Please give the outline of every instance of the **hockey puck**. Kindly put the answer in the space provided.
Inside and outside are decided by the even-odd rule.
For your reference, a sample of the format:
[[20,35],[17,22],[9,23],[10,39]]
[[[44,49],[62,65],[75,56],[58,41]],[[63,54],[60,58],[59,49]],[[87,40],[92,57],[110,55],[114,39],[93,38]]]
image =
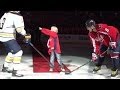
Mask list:
[[71,74],[71,72],[70,71],[66,71],[65,74],[66,75]]

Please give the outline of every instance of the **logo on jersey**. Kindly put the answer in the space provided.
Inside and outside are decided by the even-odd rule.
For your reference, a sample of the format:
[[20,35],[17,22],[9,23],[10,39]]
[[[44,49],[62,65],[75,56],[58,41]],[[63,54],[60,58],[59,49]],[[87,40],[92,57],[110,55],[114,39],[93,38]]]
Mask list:
[[103,35],[97,35],[99,36],[95,38],[95,41],[102,42],[103,42],[104,38]]
[[3,18],[0,22],[0,29],[2,29],[6,20],[6,18]]

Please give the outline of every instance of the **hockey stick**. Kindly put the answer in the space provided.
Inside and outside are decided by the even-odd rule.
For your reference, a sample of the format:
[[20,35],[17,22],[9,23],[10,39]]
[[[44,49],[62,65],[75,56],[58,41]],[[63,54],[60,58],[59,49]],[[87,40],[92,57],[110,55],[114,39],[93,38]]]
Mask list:
[[[39,53],[38,54],[42,56],[52,67],[54,65],[41,53],[31,42],[29,43],[32,48],[34,48],[35,51]],[[66,72],[65,70],[65,74],[70,74],[71,72],[67,70]],[[60,71],[55,68],[58,73]],[[63,63],[62,64],[65,66]]]
[[[41,53],[31,42],[29,43],[32,48],[40,55],[53,67],[54,67],[53,64]],[[60,72],[59,71],[59,70],[56,69],[56,71]]]
[[86,65],[90,63],[92,61],[89,61],[84,64],[71,71],[71,73],[77,70]]
[[[71,71],[71,73],[75,71],[88,64],[92,62],[91,60],[82,65]],[[101,56],[106,53],[109,49],[109,46],[106,51],[103,52],[100,56]]]

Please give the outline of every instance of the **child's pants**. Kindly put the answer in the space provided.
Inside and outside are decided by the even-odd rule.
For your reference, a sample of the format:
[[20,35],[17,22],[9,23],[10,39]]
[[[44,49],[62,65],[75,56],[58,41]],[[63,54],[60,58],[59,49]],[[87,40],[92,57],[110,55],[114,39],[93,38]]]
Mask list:
[[[50,67],[53,68],[54,68],[54,64],[55,58],[56,57],[58,62],[61,67],[62,68],[63,68],[63,64],[61,58],[61,54],[55,52],[55,50],[53,50],[50,55]],[[51,66],[51,64],[52,64],[52,65]]]

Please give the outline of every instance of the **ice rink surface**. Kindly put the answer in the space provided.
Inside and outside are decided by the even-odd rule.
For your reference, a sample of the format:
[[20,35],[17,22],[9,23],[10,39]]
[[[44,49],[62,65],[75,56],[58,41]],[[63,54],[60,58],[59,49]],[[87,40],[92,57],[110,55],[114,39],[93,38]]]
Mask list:
[[[27,46],[26,45],[24,49],[23,47],[24,52],[22,60],[21,69],[21,73],[25,74],[24,75],[24,77],[12,77],[11,74],[7,73],[5,73],[1,72],[2,67],[5,57],[6,53],[2,52],[1,54],[0,61],[0,79],[120,79],[120,75],[116,76],[118,77],[111,78],[110,75],[111,72],[110,67],[110,59],[106,59],[105,63],[103,65],[101,70],[96,74],[92,73],[92,70],[94,66],[95,65],[91,62],[87,64],[76,70],[70,74],[66,76],[64,72],[56,73],[34,73],[33,70],[33,61],[32,56],[31,47]],[[84,46],[80,47],[74,46],[76,47],[72,46],[64,45],[62,47],[62,59],[64,64],[68,65],[68,68],[71,70],[73,70],[82,65],[88,62],[89,62],[91,54],[90,50],[91,49]],[[4,51],[4,48],[1,50]]]

